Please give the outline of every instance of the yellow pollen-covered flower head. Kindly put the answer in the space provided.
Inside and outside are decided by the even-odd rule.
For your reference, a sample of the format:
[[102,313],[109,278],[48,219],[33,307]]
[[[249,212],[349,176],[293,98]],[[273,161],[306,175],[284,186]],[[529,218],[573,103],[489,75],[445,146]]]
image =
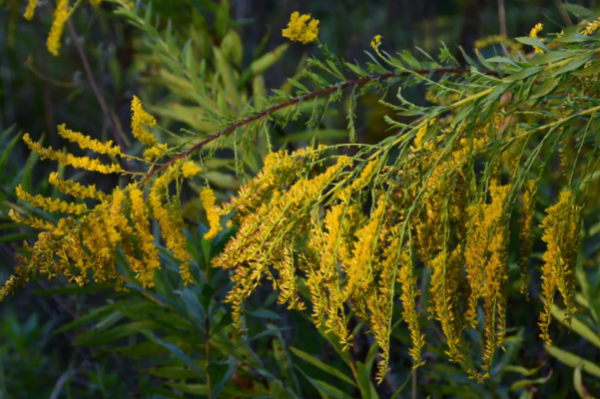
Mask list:
[[299,12],[292,13],[290,21],[286,29],[282,30],[282,36],[288,38],[293,41],[299,42],[306,44],[313,42],[318,39],[318,27],[319,21],[314,19],[311,20],[311,15],[307,14],[300,16]]
[[371,42],[371,47],[375,49],[379,48],[380,44],[381,46],[381,41],[382,35],[376,35]]
[[157,145],[158,141],[154,135],[146,130],[143,125],[151,127],[157,126],[155,118],[144,110],[141,102],[137,96],[134,96],[132,103],[132,133],[141,143],[149,147],[153,147]]
[[[65,24],[69,16],[68,0],[59,0],[54,13],[54,21],[52,25],[50,33],[47,40],[47,47],[50,53],[51,53],[55,56],[58,56],[58,51],[61,45],[61,39]],[[26,12],[26,16],[28,15]]]

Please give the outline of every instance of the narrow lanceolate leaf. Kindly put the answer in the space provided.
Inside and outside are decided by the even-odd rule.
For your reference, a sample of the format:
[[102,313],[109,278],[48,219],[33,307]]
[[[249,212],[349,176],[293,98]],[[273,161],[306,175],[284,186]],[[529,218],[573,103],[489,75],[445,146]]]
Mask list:
[[552,356],[556,358],[563,363],[569,366],[574,368],[580,366],[582,370],[589,374],[594,376],[600,378],[600,366],[588,360],[582,358],[572,353],[563,350],[556,347],[552,346],[545,345],[546,351]]
[[327,373],[351,385],[356,386],[355,382],[348,376],[350,374],[342,372],[342,371],[319,360],[314,356],[307,353],[299,349],[292,347],[288,347],[295,355]]

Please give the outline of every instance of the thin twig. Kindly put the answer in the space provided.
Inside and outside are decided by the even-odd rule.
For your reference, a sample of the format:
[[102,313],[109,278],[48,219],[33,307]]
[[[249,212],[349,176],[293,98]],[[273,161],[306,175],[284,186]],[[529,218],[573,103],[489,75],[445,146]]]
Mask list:
[[[192,147],[188,150],[181,153],[151,172],[147,174],[142,183],[146,182],[155,175],[180,159],[188,157],[199,150],[207,144],[239,128],[269,115],[275,112],[306,100],[318,97],[326,94],[330,94],[338,90],[342,90],[349,87],[361,85],[371,81],[397,77],[407,76],[411,74],[427,75],[430,74],[464,74],[469,73],[472,69],[462,68],[438,68],[436,69],[422,69],[397,73],[395,72],[366,76],[362,78],[349,81],[297,97],[290,100],[267,109],[255,115],[229,126],[223,130],[206,138]],[[498,71],[481,70],[480,73],[491,76],[499,76]]]
[[88,59],[86,55],[79,36],[71,19],[68,19],[68,24],[71,35],[75,43],[75,45],[82,61],[87,76],[91,87],[110,126],[116,143],[117,143],[123,152],[126,148],[122,138],[120,135],[115,122],[107,106],[103,96],[94,78]]

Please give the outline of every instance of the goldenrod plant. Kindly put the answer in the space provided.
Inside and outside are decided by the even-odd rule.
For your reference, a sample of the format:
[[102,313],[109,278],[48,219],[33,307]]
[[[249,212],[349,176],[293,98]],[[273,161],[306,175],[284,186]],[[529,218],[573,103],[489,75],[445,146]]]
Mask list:
[[[198,139],[175,139],[175,145],[158,140],[159,122],[136,95],[131,98],[131,133],[143,148],[141,156],[130,154],[110,142],[101,142],[59,125],[59,135],[96,156],[80,156],[45,147],[26,134],[23,141],[42,158],[94,173],[120,174],[119,185],[105,192],[51,175],[48,182],[74,200],[70,201],[34,195],[17,186],[18,199],[41,211],[62,213],[57,222],[11,212],[14,221],[42,231],[33,243],[25,242],[16,270],[0,291],[1,300],[40,273],[49,277],[61,275],[80,285],[113,281],[118,289],[153,288],[164,256],[177,264],[184,288],[201,284],[193,271],[200,266],[194,256],[179,197],[187,181],[204,181],[200,196],[209,225],[203,236],[205,241],[231,236],[210,261],[211,268],[226,271],[231,284],[223,302],[231,305],[231,322],[238,332],[245,333],[245,302],[267,280],[278,293],[278,303],[299,311],[309,311],[316,327],[336,340],[343,355],[357,340],[352,324],[365,326],[380,352],[376,382],[383,383],[391,366],[390,349],[394,329],[406,329],[412,343],[408,351],[416,368],[428,363],[423,351],[428,342],[423,314],[428,314],[445,339],[444,353],[480,384],[490,378],[497,348],[505,349],[507,340],[507,305],[512,265],[518,265],[518,301],[530,300],[529,286],[541,283],[539,336],[549,346],[552,342],[550,327],[555,301],[562,300],[565,310],[561,321],[570,327],[576,312],[576,274],[583,216],[597,182],[599,126],[598,116],[598,38],[595,25],[578,24],[542,38],[542,23],[534,25],[528,37],[491,39],[477,43],[478,49],[498,42],[505,46],[503,54],[486,59],[476,48],[476,60],[463,51],[467,66],[463,68],[445,45],[438,58],[420,62],[408,52],[393,54],[380,34],[371,40],[371,61],[361,66],[334,55],[318,38],[319,20],[295,12],[281,34],[292,41],[318,46],[324,57],[309,59],[300,79],[288,80],[295,92],[276,91],[269,97],[238,94],[235,74],[216,73],[213,82],[225,90],[205,104],[206,97],[196,97],[212,130]],[[356,143],[354,112],[358,98],[372,92],[382,95],[381,104],[389,109],[387,137],[375,144]],[[237,194],[219,205],[206,173],[219,148],[232,150],[237,176],[244,181]],[[155,31],[156,43],[195,88],[208,91],[204,68],[194,63],[192,50],[171,51],[173,37],[164,39]],[[330,105],[348,97],[347,144],[328,144],[320,138],[319,127]],[[268,130],[303,118],[314,133],[306,145],[295,150],[273,148]],[[248,177],[247,150],[258,137],[267,142],[263,166],[255,176]],[[152,32],[151,16],[142,17],[124,1],[114,0],[115,12],[141,28]],[[410,103],[403,95],[403,88],[424,85],[430,105]],[[539,183],[555,164],[559,170],[551,190]],[[543,264],[530,261],[535,246],[544,243]],[[160,239],[151,234],[151,219],[160,227]],[[360,379],[356,363],[349,362],[355,383]],[[535,214],[542,204],[547,205],[540,223]],[[120,255],[125,259],[128,271],[116,267]],[[519,247],[517,259],[510,259],[511,247]],[[336,396],[317,383],[319,392]],[[393,103],[385,94],[396,93]],[[480,331],[479,343],[471,338]],[[221,50],[214,48],[217,61]]]

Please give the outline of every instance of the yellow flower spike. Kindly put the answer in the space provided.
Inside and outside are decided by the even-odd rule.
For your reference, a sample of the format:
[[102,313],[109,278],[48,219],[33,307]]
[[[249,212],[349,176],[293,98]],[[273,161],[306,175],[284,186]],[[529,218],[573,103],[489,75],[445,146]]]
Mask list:
[[[543,31],[543,24],[539,23],[532,28],[530,32],[529,37],[534,38],[538,38],[538,34],[542,29]],[[543,51],[540,47],[534,46],[534,49],[536,53],[542,53]],[[540,41],[544,42],[544,39],[540,39]]]
[[38,0],[29,0],[24,16],[25,19],[30,20],[34,17],[35,12],[38,2]]
[[315,41],[318,37],[318,27],[319,21],[314,19],[307,24],[307,22],[311,19],[311,15],[307,14],[300,16],[299,12],[294,12],[291,16],[290,20],[286,29],[282,30],[282,36],[288,38],[293,41],[307,44]]
[[216,199],[213,191],[209,188],[205,187],[201,193],[201,198],[209,223],[210,228],[209,232],[205,234],[204,239],[209,240],[213,240],[222,229],[220,222],[219,214],[215,206]]
[[40,143],[31,141],[29,134],[24,134],[23,139],[30,149],[38,153],[42,160],[47,159],[56,161],[65,166],[72,166],[76,168],[99,172],[104,174],[119,173],[123,172],[123,169],[117,164],[104,165],[96,159],[91,159],[88,157],[76,157],[71,154],[67,154],[43,147]]
[[108,141],[104,143],[78,132],[67,129],[65,124],[58,126],[58,134],[71,142],[78,144],[81,149],[89,149],[98,154],[105,154],[111,156],[122,156],[121,149],[117,146],[113,146],[112,141]]
[[[134,185],[130,185],[129,197],[131,204],[131,217],[136,234],[139,250],[142,256],[141,259],[144,266],[138,265],[138,270],[133,270],[138,272],[138,280],[142,282],[146,288],[154,286],[154,270],[161,268],[160,267],[158,248],[154,244],[154,238],[150,231],[150,223],[146,211],[146,207],[144,203],[142,191]],[[135,262],[131,262],[133,267]]]
[[24,191],[20,184],[16,189],[17,197],[22,200],[30,203],[32,206],[37,207],[50,212],[72,213],[77,215],[85,213],[88,209],[85,204],[68,203],[59,199],[53,199],[45,197],[41,195],[34,196]]
[[69,14],[68,0],[58,0],[56,8],[54,12],[54,21],[52,25],[50,33],[47,40],[47,47],[50,53],[51,53],[55,56],[58,56],[59,52],[58,52],[61,45],[61,39],[65,24],[68,18]]
[[155,118],[144,110],[141,102],[137,96],[134,95],[131,108],[133,114],[131,123],[133,135],[143,144],[149,147],[153,147],[157,145],[158,141],[154,135],[146,130],[143,125],[151,127],[157,126]]
[[83,199],[90,198],[99,200],[103,201],[108,199],[108,195],[100,191],[97,191],[95,185],[85,186],[73,181],[60,179],[57,172],[52,172],[49,177],[49,183],[58,188],[62,192],[66,194],[70,195],[76,198]]
[[381,44],[382,35],[376,35],[371,42],[371,47],[375,49],[378,49]]
[[191,161],[190,161],[183,163],[182,170],[184,178],[190,178],[195,176],[201,172],[202,170],[201,168],[196,166],[195,162]]
[[[590,35],[596,31],[600,28],[600,17],[599,19],[592,22],[588,23],[586,27],[581,33],[584,35]],[[563,33],[561,30],[561,37]]]

